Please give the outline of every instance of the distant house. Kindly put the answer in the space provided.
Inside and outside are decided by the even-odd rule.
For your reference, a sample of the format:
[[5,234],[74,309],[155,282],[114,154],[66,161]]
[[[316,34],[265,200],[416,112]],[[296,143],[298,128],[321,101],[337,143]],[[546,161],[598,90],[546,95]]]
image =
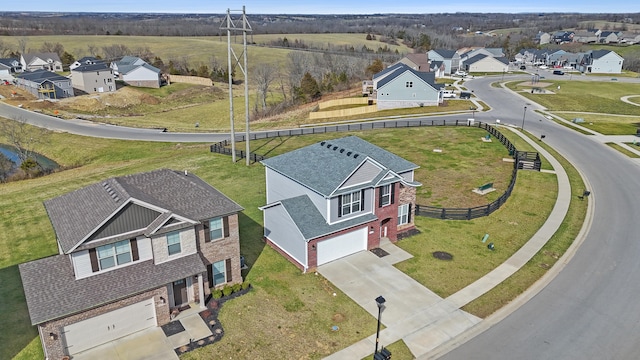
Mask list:
[[386,109],[416,107],[429,106],[437,106],[443,102],[442,84],[435,84],[435,74],[431,72],[418,72],[403,64],[399,63],[373,76],[375,97],[378,110]]
[[562,44],[569,43],[573,42],[573,38],[575,33],[570,31],[558,31],[553,33],[551,40],[552,43],[557,44]]
[[445,76],[445,66],[443,61],[439,61],[431,60],[429,63],[429,71],[435,74],[435,78],[440,78],[444,76]]
[[598,41],[600,43],[606,44],[613,43],[618,43],[623,37],[623,36],[622,32],[608,31],[602,31],[600,34]]
[[89,93],[116,92],[116,85],[114,79],[113,70],[105,63],[95,63],[97,64],[84,65],[74,68],[71,72],[71,76],[73,87],[84,92]]
[[444,63],[445,67],[444,71],[447,76],[459,69],[460,56],[455,50],[441,49],[432,49],[427,52],[428,58],[433,61],[441,61]]
[[573,42],[586,43],[595,43],[599,41],[600,33],[601,35],[601,30],[595,29],[589,29],[591,30],[579,31],[575,32],[573,39]]
[[426,53],[409,53],[397,62],[402,63],[408,66],[414,70],[422,72],[429,72],[429,61],[428,57]]
[[147,63],[143,60],[137,57],[130,56],[126,56],[118,61],[112,62],[110,67],[113,69],[113,73],[121,80],[131,86],[142,87],[158,88],[162,85],[161,78],[161,70]]
[[264,236],[268,244],[305,272],[345,256],[379,247],[382,240],[398,241],[400,234],[407,233],[415,228],[413,213],[415,206],[416,188],[422,184],[414,180],[414,171],[418,166],[396,155],[355,136],[324,141],[271,158],[262,161],[266,175],[266,205],[261,207],[264,218]]
[[505,57],[504,50],[501,48],[486,48],[482,47],[480,48],[476,48],[465,50],[458,50],[458,53],[460,53],[460,61],[462,62],[466,59],[468,59],[480,54],[486,55],[492,57]]
[[73,70],[78,67],[84,65],[93,65],[98,63],[102,63],[105,62],[101,60],[94,57],[84,57],[80,59],[75,61],[74,63],[69,66],[70,70]]
[[487,72],[504,72],[508,71],[508,66],[509,62],[506,57],[494,57],[484,54],[479,54],[467,59],[462,62],[462,68],[466,71],[471,73],[476,72],[486,73]]
[[9,58],[2,58],[0,61],[0,79],[7,79],[11,78],[13,74],[20,73],[22,72],[22,66],[17,59]]
[[63,68],[62,63],[57,53],[28,53],[21,55],[20,63],[25,71],[46,70],[53,72],[62,72]]
[[617,74],[621,73],[624,59],[619,55],[613,51],[607,50],[590,50],[584,54],[578,68],[581,72],[592,73]]
[[540,45],[543,45],[549,43],[551,39],[551,35],[549,33],[540,31],[536,34],[535,41],[536,43]]
[[238,214],[243,208],[194,174],[163,169],[148,172],[107,179],[43,202],[57,241],[58,254],[21,264],[19,270],[31,324],[36,326],[46,359],[63,359],[140,331],[169,323],[172,316],[186,306],[205,309],[205,301],[211,289],[242,282]]
[[57,99],[73,97],[74,93],[71,79],[46,70],[35,70],[37,71],[24,72],[16,76],[16,85],[21,88],[26,90],[40,99]]

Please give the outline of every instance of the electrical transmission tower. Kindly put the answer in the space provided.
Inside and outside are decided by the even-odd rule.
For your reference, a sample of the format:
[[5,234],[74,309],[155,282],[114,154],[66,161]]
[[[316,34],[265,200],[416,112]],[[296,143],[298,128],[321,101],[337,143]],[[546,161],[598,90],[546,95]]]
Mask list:
[[[250,165],[249,126],[249,97],[248,82],[247,59],[247,33],[253,31],[246,16],[245,6],[243,6],[241,15],[238,16],[239,10],[233,10],[236,15],[235,20],[232,16],[232,10],[227,9],[227,15],[219,29],[227,31],[228,57],[228,80],[229,92],[230,114],[230,132],[232,151],[232,161],[236,163],[235,142],[234,115],[232,81],[233,83],[233,70],[236,66],[240,69],[244,76],[245,104],[245,122],[246,134],[245,138],[246,148],[245,154],[246,162],[246,166]],[[236,54],[231,45],[231,32],[236,32],[242,31],[243,36],[243,50],[241,55],[244,63],[240,64],[240,59]]]

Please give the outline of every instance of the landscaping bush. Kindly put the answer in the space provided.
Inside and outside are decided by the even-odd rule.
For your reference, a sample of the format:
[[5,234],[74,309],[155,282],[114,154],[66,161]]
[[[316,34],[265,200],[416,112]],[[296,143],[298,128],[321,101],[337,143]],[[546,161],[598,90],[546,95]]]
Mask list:
[[233,290],[234,289],[230,286],[228,285],[225,285],[222,290],[222,292],[224,296],[228,296],[232,294]]
[[243,290],[247,289],[250,285],[250,283],[246,281],[245,281],[241,284],[242,290]]
[[223,291],[220,289],[212,289],[211,294],[213,299],[220,299],[223,295]]
[[233,293],[240,292],[238,291],[242,290],[242,284],[238,283],[232,286],[232,289]]

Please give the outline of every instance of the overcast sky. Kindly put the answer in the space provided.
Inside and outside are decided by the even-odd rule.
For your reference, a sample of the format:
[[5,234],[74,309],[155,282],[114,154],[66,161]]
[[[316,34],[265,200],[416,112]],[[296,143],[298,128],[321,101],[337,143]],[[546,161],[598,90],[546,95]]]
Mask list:
[[230,0],[226,1],[216,0],[136,0],[85,1],[73,0],[54,1],[48,0],[15,1],[5,0],[0,8],[1,11],[93,12],[180,13],[225,13],[227,9],[240,10],[245,6],[247,14],[363,14],[386,13],[408,13],[412,14],[469,12],[482,13],[496,12],[501,13],[577,12],[584,13],[640,13],[640,4],[637,0],[608,2],[599,0],[453,0],[444,1],[406,0],[397,3],[393,1],[385,0],[350,1],[340,0],[309,1],[299,0]]

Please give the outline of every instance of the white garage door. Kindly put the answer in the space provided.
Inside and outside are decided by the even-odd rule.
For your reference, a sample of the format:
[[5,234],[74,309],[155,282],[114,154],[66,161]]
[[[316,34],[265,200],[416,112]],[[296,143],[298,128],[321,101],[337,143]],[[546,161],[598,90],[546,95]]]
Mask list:
[[153,298],[131,305],[73,324],[64,327],[63,331],[69,353],[72,355],[150,327],[157,325]]
[[340,235],[331,239],[325,240],[318,243],[317,248],[317,266],[321,265],[366,249],[367,245],[367,228],[361,228],[363,229]]

